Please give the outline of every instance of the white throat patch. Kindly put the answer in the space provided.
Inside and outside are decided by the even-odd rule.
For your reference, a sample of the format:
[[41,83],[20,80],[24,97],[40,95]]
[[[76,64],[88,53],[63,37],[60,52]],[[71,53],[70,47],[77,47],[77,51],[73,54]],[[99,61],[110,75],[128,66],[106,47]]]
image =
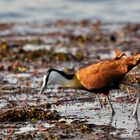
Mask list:
[[64,82],[68,81],[70,80],[68,80],[60,74],[58,72],[54,71],[52,71],[49,76],[48,83],[47,85],[55,85],[53,84],[59,85],[63,85]]

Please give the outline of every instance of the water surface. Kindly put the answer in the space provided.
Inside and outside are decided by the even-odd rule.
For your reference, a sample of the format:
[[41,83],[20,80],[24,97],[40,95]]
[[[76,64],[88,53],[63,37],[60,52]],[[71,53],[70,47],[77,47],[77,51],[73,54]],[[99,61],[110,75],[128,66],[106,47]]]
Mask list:
[[26,1],[20,0],[1,0],[0,3],[0,22],[9,21],[29,21],[52,20],[61,18],[62,19],[69,19],[76,20],[88,18],[93,20],[93,21],[98,19],[103,21],[114,22],[126,22],[124,21],[139,22],[140,20],[139,16],[140,10],[140,1],[138,0],[132,0],[134,1],[128,0],[116,0],[118,1],[112,0],[85,0],[87,1],[81,0],[35,0],[37,1],[32,0]]

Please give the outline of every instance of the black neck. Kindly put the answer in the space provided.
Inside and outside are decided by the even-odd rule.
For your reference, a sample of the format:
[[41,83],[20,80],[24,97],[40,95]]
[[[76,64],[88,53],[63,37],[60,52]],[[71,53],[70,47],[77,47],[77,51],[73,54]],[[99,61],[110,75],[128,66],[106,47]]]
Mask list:
[[73,79],[73,78],[75,74],[70,74],[66,73],[63,71],[62,71],[55,69],[49,69],[48,72],[48,78],[50,74],[52,71],[53,71],[57,72],[64,77],[69,80]]

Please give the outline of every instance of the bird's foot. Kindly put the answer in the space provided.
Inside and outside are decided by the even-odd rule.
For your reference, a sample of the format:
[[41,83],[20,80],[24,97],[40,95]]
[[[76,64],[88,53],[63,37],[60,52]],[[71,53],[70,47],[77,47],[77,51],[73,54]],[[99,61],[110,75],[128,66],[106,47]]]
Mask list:
[[100,101],[100,108],[102,109],[104,107],[102,103]]
[[114,115],[112,115],[110,119],[110,123],[109,121],[108,126],[112,126],[112,122],[114,121]]

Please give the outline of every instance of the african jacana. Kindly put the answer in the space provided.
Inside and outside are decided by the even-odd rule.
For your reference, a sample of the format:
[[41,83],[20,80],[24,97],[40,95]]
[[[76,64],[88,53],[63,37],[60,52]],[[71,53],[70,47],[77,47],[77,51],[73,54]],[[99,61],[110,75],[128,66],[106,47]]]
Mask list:
[[[41,94],[47,86],[47,84],[55,84],[55,83],[63,85],[63,87],[73,88],[78,89],[83,89],[90,92],[98,93],[102,93],[106,95],[113,115],[115,112],[113,108],[110,100],[108,95],[110,90],[113,89],[120,84],[120,83],[124,78],[127,73],[134,67],[140,63],[140,54],[135,55],[127,57],[122,51],[117,49],[116,52],[116,57],[113,59],[109,60],[105,60],[80,69],[75,73],[73,74],[66,73],[66,72],[55,69],[50,69],[48,70],[48,74],[43,76],[43,83],[41,88],[40,93]],[[134,115],[136,115],[138,106],[139,98],[138,96],[133,114]]]

